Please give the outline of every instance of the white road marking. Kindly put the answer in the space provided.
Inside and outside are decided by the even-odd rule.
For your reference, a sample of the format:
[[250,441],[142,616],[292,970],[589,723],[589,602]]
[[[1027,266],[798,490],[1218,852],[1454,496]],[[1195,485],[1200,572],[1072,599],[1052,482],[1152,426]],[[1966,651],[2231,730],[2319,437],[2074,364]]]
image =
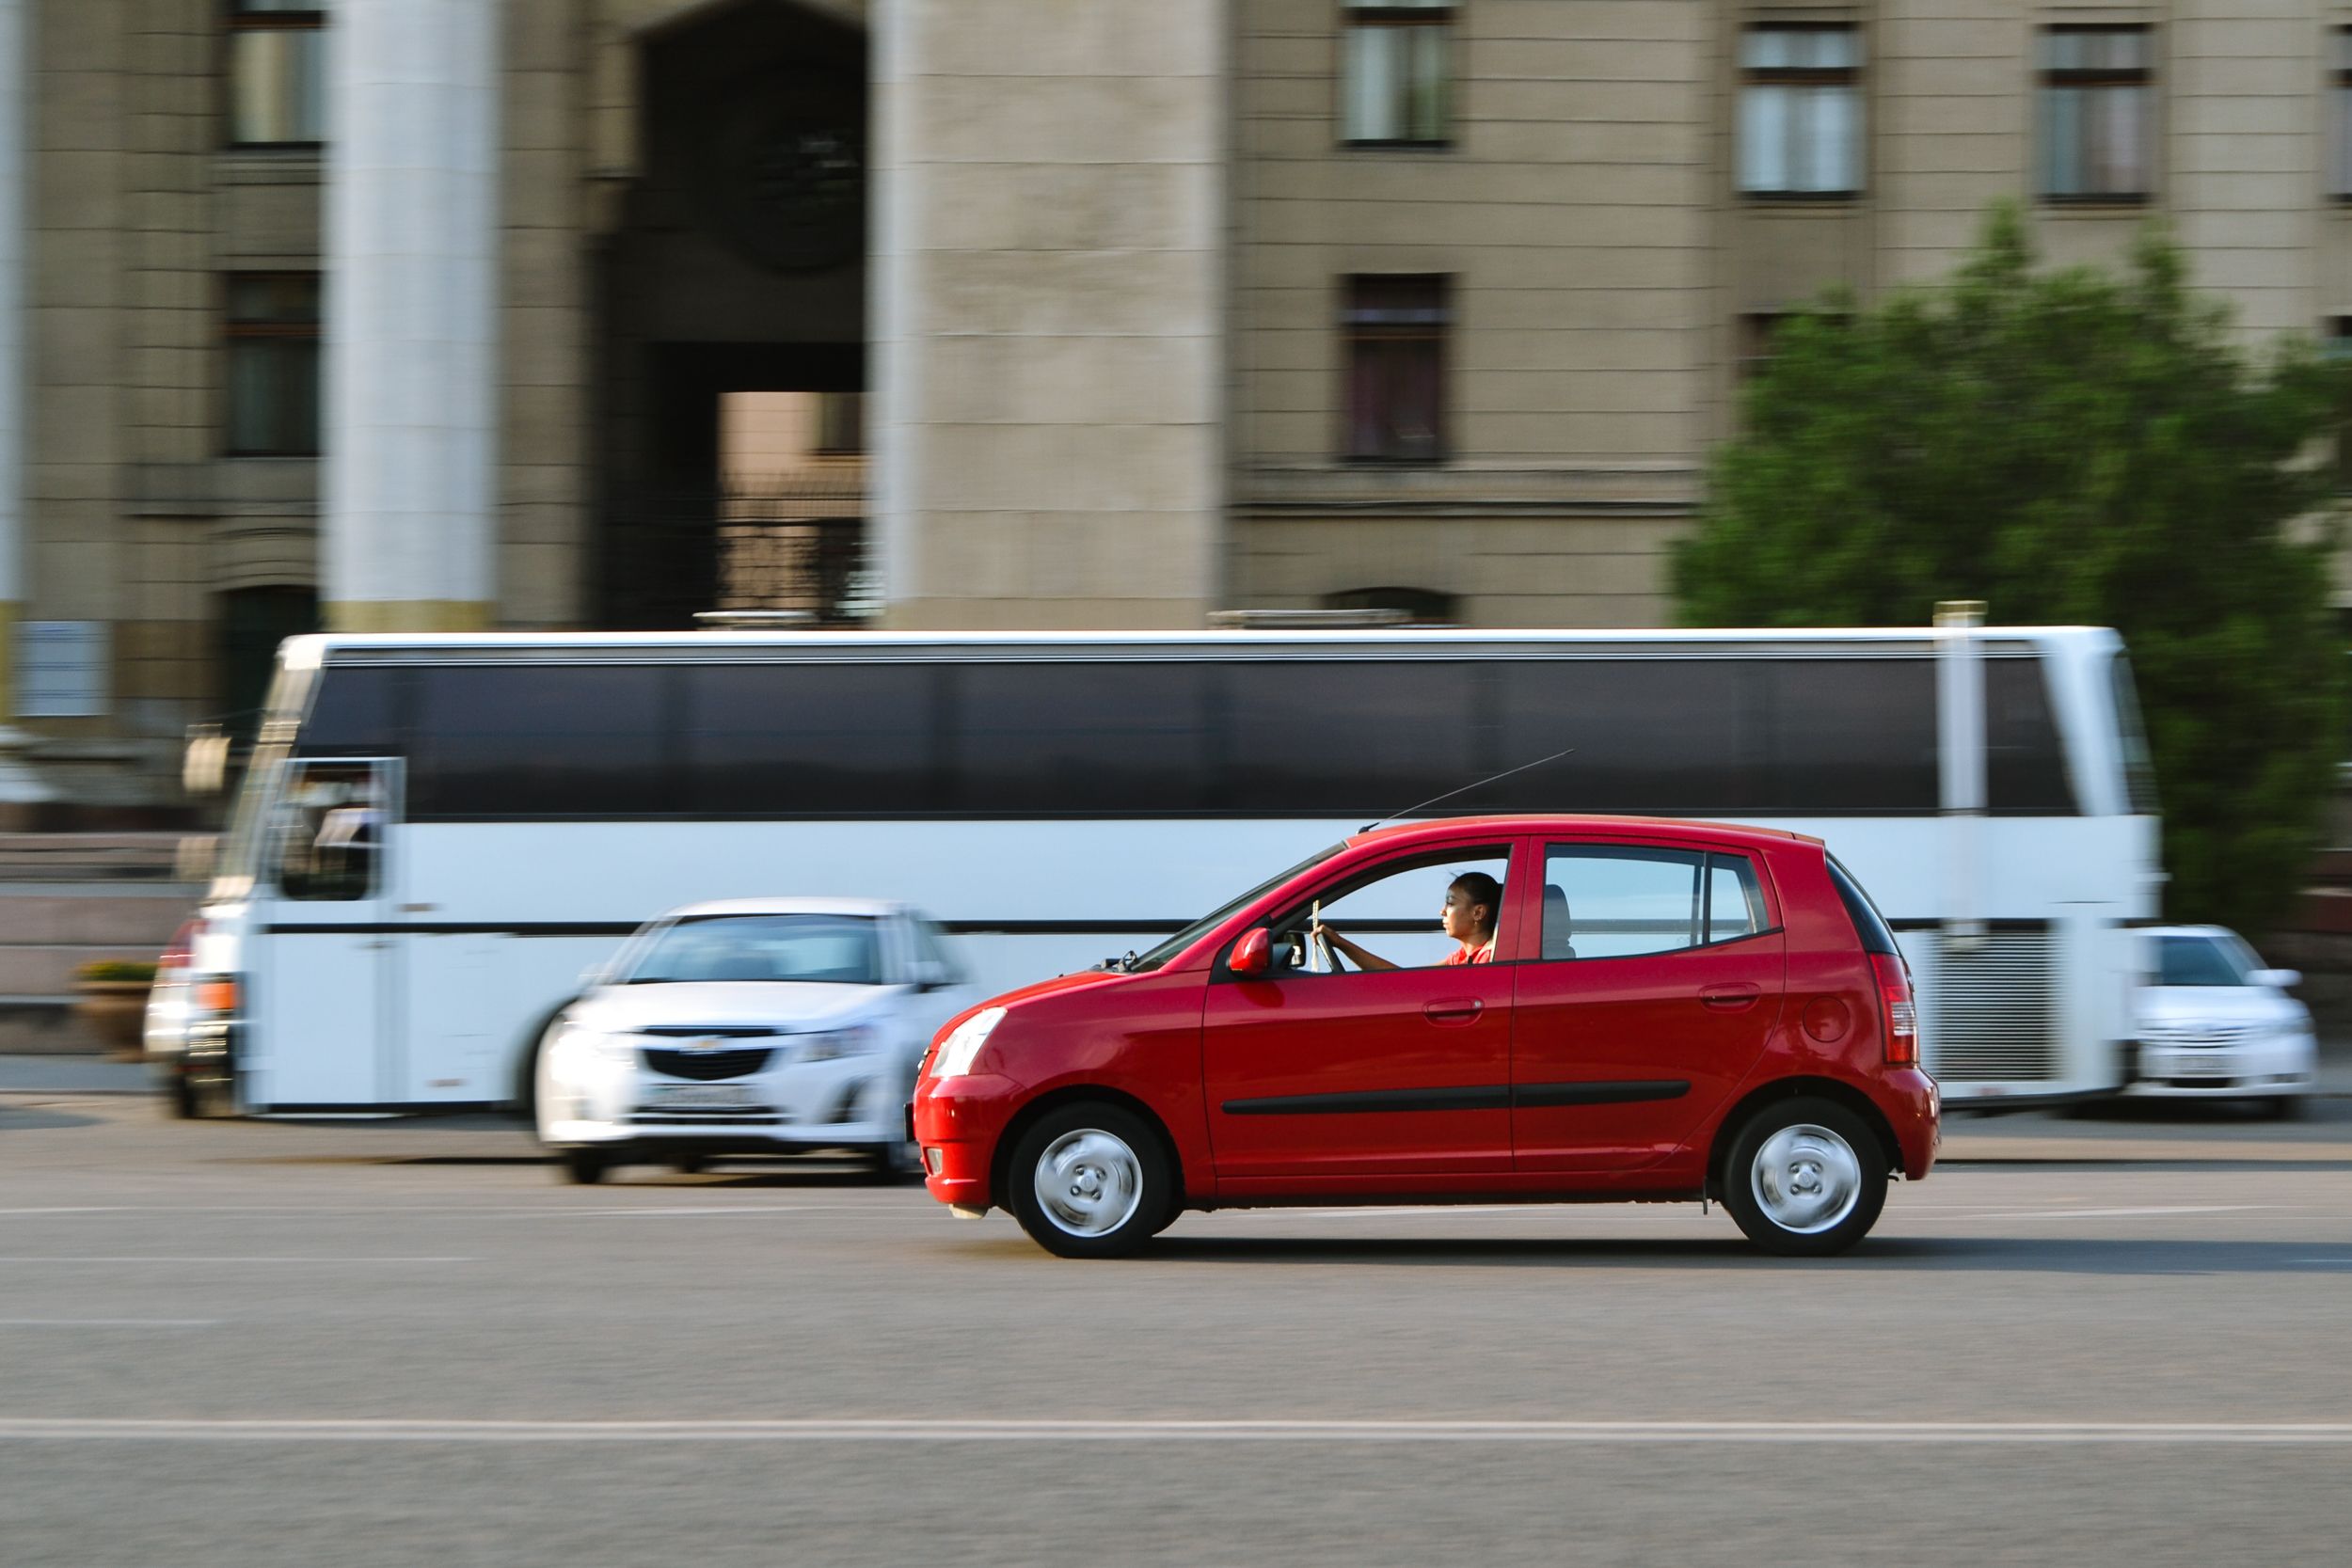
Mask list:
[[0,1328],[16,1327],[99,1327],[192,1328],[218,1326],[222,1320],[169,1319],[0,1319]]
[[2352,1445],[2352,1422],[1897,1422],[1422,1420],[961,1419],[584,1420],[6,1418],[0,1417],[0,1441],[326,1442],[530,1443],[561,1442],[1283,1442],[1328,1443],[1970,1445]]
[[2021,1211],[1984,1212],[1969,1216],[1980,1219],[2026,1219],[2147,1217],[2251,1212],[2280,1207],[2277,1205],[2244,1204]]
[[467,1257],[358,1257],[262,1256],[230,1257],[198,1255],[173,1256],[149,1255],[117,1255],[113,1256],[28,1256],[0,1257],[0,1265],[78,1264],[131,1264],[151,1263],[223,1265],[337,1264],[446,1264],[468,1263],[477,1260]]

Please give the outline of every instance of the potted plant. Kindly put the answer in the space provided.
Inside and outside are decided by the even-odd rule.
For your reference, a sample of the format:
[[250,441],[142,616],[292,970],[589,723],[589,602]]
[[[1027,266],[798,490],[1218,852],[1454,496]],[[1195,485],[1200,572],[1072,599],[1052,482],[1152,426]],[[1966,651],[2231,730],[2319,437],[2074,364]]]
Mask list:
[[73,1008],[78,1022],[113,1054],[135,1056],[141,1053],[143,1022],[147,998],[157,970],[155,962],[108,959],[83,964],[76,971],[78,998]]

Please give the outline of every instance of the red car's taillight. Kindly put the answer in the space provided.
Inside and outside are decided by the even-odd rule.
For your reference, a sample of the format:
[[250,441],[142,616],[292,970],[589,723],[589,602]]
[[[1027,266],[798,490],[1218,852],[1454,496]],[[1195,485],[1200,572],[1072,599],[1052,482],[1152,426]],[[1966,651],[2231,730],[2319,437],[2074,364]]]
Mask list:
[[1916,1066],[1919,1060],[1915,1001],[1908,972],[1900,957],[1892,954],[1875,953],[1870,955],[1880,991],[1885,1028],[1885,1060],[1889,1065]]

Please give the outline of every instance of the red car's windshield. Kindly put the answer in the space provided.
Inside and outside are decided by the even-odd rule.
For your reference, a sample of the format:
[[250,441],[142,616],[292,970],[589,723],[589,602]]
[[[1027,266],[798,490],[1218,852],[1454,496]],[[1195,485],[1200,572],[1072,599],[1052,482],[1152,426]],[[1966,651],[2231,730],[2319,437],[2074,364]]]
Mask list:
[[1244,907],[1307,870],[1340,853],[1346,846],[1337,843],[1312,855],[1242,894],[1186,927],[1145,953],[1127,959],[1120,967],[1132,974],[1156,970]]

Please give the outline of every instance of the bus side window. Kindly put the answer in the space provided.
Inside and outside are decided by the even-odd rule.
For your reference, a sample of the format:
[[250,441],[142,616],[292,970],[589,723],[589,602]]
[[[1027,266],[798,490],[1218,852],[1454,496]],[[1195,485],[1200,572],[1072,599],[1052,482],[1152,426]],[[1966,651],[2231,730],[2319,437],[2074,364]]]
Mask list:
[[270,857],[278,888],[284,898],[302,901],[354,901],[373,896],[376,890],[386,813],[383,784],[377,768],[367,763],[294,762],[272,825]]

